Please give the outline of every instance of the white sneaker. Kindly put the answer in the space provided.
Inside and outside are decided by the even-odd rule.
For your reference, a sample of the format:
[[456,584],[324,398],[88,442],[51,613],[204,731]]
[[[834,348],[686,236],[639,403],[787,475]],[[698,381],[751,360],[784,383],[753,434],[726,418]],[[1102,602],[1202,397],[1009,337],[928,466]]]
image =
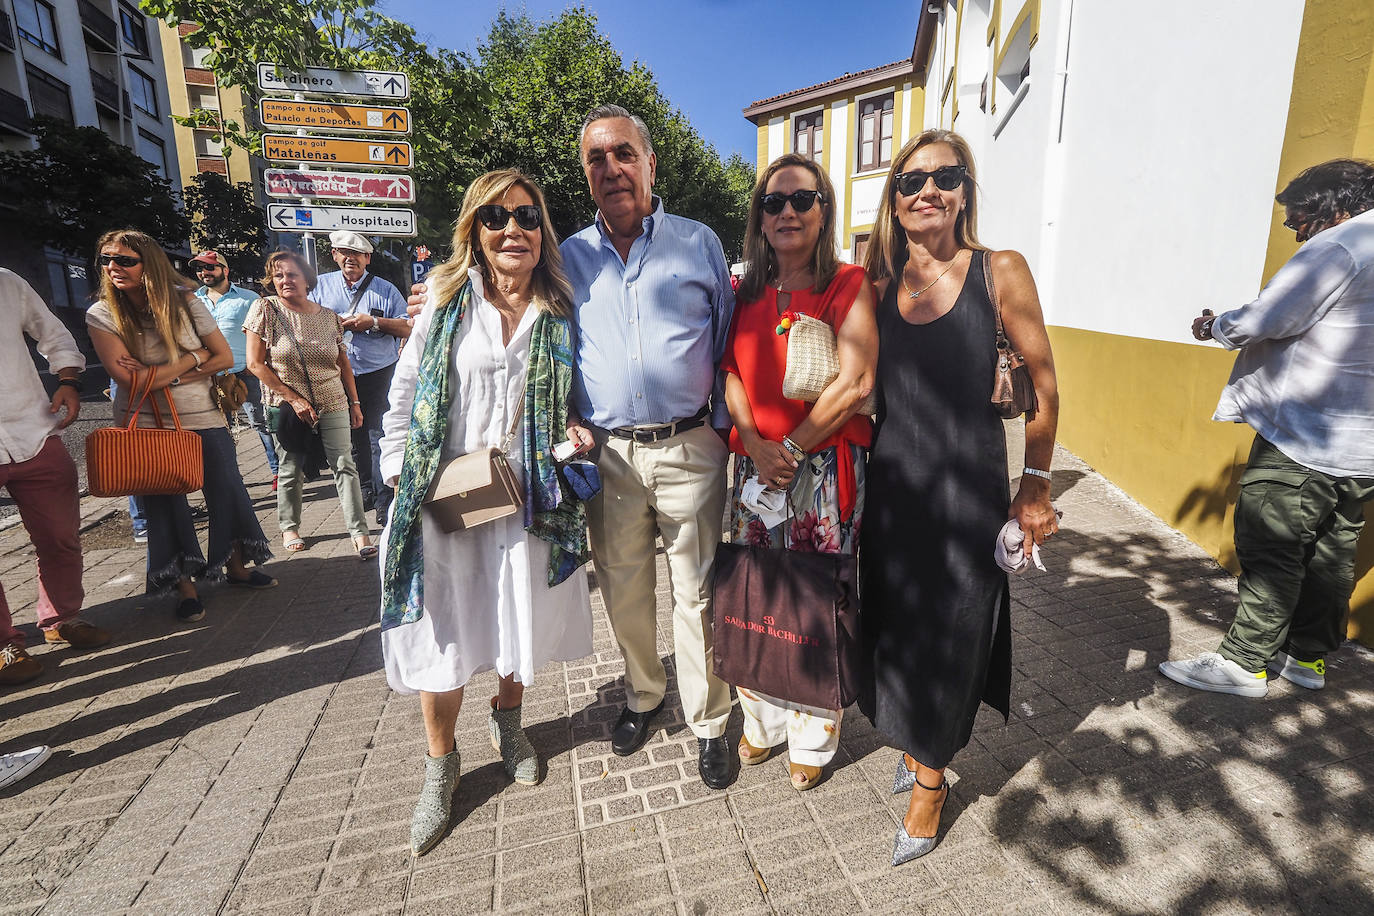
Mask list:
[[1302,662],[1280,651],[1267,667],[1277,675],[1297,685],[1314,690],[1323,689],[1325,682],[1324,676],[1325,670],[1324,659],[1318,659],[1312,662]]
[[51,749],[46,746],[40,746],[18,753],[0,755],[0,791],[23,779],[44,763],[51,756]]
[[1265,672],[1254,673],[1248,672],[1233,661],[1224,658],[1216,652],[1203,654],[1193,659],[1163,662],[1158,666],[1161,673],[1172,680],[1195,689],[1251,697],[1264,697],[1267,692],[1267,676]]

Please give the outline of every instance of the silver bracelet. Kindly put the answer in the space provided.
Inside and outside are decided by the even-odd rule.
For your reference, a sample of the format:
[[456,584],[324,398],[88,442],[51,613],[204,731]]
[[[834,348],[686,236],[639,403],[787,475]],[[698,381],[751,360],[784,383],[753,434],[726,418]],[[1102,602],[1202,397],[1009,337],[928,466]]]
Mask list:
[[1023,475],[1030,475],[1042,478],[1046,480],[1052,480],[1052,476],[1050,472],[1046,470],[1042,470],[1028,467],[1024,467],[1022,471]]
[[189,351],[195,361],[196,370],[202,366],[203,362],[199,356],[197,350]]

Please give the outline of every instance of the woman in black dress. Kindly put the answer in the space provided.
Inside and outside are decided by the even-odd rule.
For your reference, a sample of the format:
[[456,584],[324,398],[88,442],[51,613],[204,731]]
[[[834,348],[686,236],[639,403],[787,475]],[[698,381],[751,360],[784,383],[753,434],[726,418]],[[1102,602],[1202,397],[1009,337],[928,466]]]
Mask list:
[[[897,764],[893,794],[912,789],[912,797],[894,845],[894,867],[933,849],[948,788],[943,772],[955,753],[967,744],[980,700],[1008,716],[1011,666],[1008,583],[994,559],[995,539],[1008,518],[1016,518],[1026,533],[1026,553],[1057,531],[1048,478],[1058,417],[1058,395],[1051,351],[1033,279],[1024,257],[1015,251],[989,252],[976,238],[976,187],[971,151],[962,137],[946,130],[927,130],[907,143],[895,158],[884,189],[865,266],[879,294],[879,422],[868,466],[868,488],[885,496],[869,505],[861,536],[863,623],[872,676],[859,704],[877,728],[906,753]],[[1028,362],[1039,408],[1026,416],[1025,470],[1014,501],[1009,495],[1003,422],[990,402],[996,359],[994,309],[983,274],[983,259],[989,259],[1007,336]]]

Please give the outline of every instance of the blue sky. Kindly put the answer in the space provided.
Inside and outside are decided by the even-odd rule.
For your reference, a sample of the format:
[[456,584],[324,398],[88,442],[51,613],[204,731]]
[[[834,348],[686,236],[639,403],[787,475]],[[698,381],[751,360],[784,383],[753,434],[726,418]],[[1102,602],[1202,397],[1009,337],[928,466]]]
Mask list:
[[[753,101],[911,56],[919,0],[875,0],[851,4],[830,0],[585,0],[582,4],[597,15],[599,27],[628,62],[637,59],[653,71],[664,94],[723,155],[738,151],[752,162],[756,156],[756,131],[740,112]],[[454,5],[427,0],[383,0],[382,11],[415,27],[423,39],[446,48],[475,52],[499,9],[527,13],[537,21],[552,19],[574,3],[533,0],[461,0]]]

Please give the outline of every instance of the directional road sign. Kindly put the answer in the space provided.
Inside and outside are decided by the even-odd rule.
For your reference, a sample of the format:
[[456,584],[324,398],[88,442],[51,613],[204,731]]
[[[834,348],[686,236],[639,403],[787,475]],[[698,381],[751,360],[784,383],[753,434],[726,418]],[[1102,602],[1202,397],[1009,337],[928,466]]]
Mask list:
[[369,200],[408,203],[415,201],[414,179],[407,175],[379,174],[327,171],[298,171],[278,169],[268,169],[263,172],[265,191],[269,196],[279,198],[319,198],[331,200]]
[[412,163],[411,144],[402,141],[382,139],[341,138],[272,134],[263,136],[264,157],[273,160],[345,165],[349,164],[391,168],[409,168]]
[[409,84],[405,74],[397,72],[364,70],[352,71],[310,67],[294,71],[266,62],[258,62],[257,67],[258,87],[265,91],[287,92],[331,96],[350,96],[396,100],[403,100],[409,97]]
[[265,98],[259,102],[259,116],[262,126],[272,128],[293,128],[330,131],[369,132],[404,135],[409,133],[410,127],[409,109],[405,108]]
[[412,237],[417,234],[415,213],[412,209],[333,206],[300,206],[285,204],[268,204],[269,226],[276,231],[325,233],[337,230],[351,230],[366,235]]

